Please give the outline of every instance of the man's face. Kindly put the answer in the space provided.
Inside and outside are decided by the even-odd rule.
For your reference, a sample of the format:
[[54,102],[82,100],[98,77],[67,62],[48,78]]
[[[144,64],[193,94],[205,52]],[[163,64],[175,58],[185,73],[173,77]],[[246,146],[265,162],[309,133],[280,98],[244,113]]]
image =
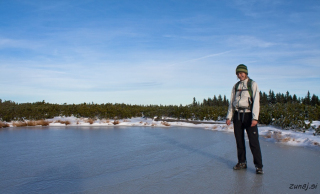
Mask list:
[[237,77],[241,80],[239,81],[244,81],[247,77],[246,73],[242,72],[238,72],[237,75]]

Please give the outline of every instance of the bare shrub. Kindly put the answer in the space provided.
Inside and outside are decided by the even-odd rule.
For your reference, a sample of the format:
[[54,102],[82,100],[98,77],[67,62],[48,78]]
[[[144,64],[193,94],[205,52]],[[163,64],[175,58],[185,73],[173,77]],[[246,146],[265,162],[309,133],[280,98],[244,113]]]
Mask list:
[[169,126],[171,125],[167,122],[165,121],[162,121],[161,124],[165,126]]
[[39,120],[35,122],[37,124],[35,125],[47,126],[51,123],[48,121],[43,120]]
[[26,122],[27,126],[36,126],[36,122],[34,121],[28,121]]
[[4,128],[9,127],[9,124],[5,123],[4,123],[0,121],[0,128]]
[[26,124],[28,126],[35,126],[39,125],[44,126],[48,126],[50,122],[48,121],[43,120],[39,120],[37,121],[27,121]]
[[[67,125],[70,125],[71,123],[71,122],[67,120],[65,121],[58,120],[55,122]],[[77,122],[77,124],[78,124],[78,123]]]
[[86,120],[87,123],[92,124],[94,123],[94,120],[91,118],[90,118]]
[[120,123],[119,120],[114,120],[113,124],[116,125]]
[[268,131],[264,136],[266,138],[271,138],[272,136],[272,131]]
[[291,138],[290,137],[286,137],[282,139],[281,138],[281,142],[287,142],[291,140]]
[[110,123],[110,120],[108,119],[103,119],[102,118],[101,123]]
[[17,121],[19,122],[13,122],[13,126],[16,127],[22,127],[27,126],[27,123],[22,121]]
[[214,128],[214,130],[218,128],[218,125],[214,125],[212,128],[213,130]]
[[123,122],[132,122],[130,120],[124,119]]
[[273,136],[274,139],[278,141],[280,141],[282,138],[282,133],[279,131],[274,131]]

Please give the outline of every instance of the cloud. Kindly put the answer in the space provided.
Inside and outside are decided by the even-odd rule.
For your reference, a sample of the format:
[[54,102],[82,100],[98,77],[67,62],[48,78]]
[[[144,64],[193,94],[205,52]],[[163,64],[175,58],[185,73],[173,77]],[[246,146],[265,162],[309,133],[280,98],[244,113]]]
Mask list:
[[274,16],[278,16],[280,11],[283,11],[281,10],[277,10],[278,6],[280,6],[284,4],[284,2],[280,0],[233,0],[232,2],[232,6],[241,11],[245,15],[252,17],[258,18],[262,16],[270,16],[268,17]]
[[172,66],[176,65],[180,65],[185,63],[194,62],[204,59],[214,57],[220,56],[231,52],[232,51],[226,51],[224,52],[216,53],[203,56],[197,58],[189,59],[185,61],[179,62],[172,65]]
[[236,46],[237,47],[240,47],[238,46],[246,48],[251,47],[255,47],[266,48],[271,47],[277,45],[277,43],[276,43],[265,41],[253,36],[232,36],[227,39],[227,42],[230,47]]
[[37,49],[41,47],[41,44],[28,40],[21,40],[17,39],[3,38],[0,37],[0,49],[13,48],[30,49],[35,50],[33,49]]

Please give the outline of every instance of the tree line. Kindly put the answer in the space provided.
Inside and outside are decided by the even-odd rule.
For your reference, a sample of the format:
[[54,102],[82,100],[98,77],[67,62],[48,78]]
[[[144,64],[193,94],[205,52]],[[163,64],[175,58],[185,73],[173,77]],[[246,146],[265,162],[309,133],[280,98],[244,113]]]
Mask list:
[[[260,91],[260,104],[263,105],[275,104],[279,103],[283,104],[290,103],[300,103],[306,105],[310,105],[314,106],[316,105],[320,105],[320,101],[318,96],[314,94],[311,96],[310,92],[308,91],[306,96],[301,98],[296,96],[296,94],[292,95],[287,91],[285,94],[281,93],[276,93],[275,95],[274,91],[270,90],[268,94]],[[223,99],[221,95],[220,96],[219,94],[217,98],[215,94],[213,98],[202,99],[204,100],[201,103],[196,101],[196,99],[194,96],[192,105],[195,106],[227,106],[229,105],[229,101],[224,94]]]
[[[166,117],[170,117],[178,119],[195,120],[221,120],[225,119],[229,102],[226,96],[216,95],[211,98],[204,99],[200,104],[194,97],[192,103],[188,105],[138,105],[111,103],[95,104],[97,103],[65,104],[52,104],[44,101],[31,103],[18,103],[11,101],[2,101],[0,98],[0,120],[7,122],[21,120],[33,120],[48,119],[57,116],[66,116],[85,117],[95,119],[122,119],[136,117],[156,118]],[[296,94],[292,95],[288,92],[275,94],[271,89],[268,94],[264,92],[260,92],[260,110],[259,123],[264,124],[272,124],[287,129],[297,129],[304,130],[310,128],[310,124],[306,120],[311,122],[315,120],[320,120],[320,102],[319,97],[314,94],[311,96],[310,92],[303,98],[297,98]]]
[[316,105],[320,105],[320,101],[318,96],[314,94],[311,96],[310,92],[308,91],[306,96],[304,97],[306,98],[297,98],[297,97],[294,93],[293,97],[288,91],[284,94],[283,93],[279,93],[275,94],[274,91],[270,90],[268,95],[264,91],[263,94],[260,90],[260,104],[263,105],[280,103],[284,104],[289,103],[301,103],[305,105],[310,105],[314,106]]
[[135,117],[139,117],[154,118],[156,117],[160,118],[161,116],[182,119],[217,120],[222,118],[222,115],[228,113],[224,106],[205,107],[188,105],[184,106],[170,105],[146,105],[116,104],[109,103],[105,104],[86,103],[76,104],[56,104],[46,103],[45,101],[32,103],[18,103],[11,101],[4,101],[0,100],[0,120],[7,122],[21,120],[33,120],[48,119],[57,116],[65,116],[85,117],[95,119],[123,119]]

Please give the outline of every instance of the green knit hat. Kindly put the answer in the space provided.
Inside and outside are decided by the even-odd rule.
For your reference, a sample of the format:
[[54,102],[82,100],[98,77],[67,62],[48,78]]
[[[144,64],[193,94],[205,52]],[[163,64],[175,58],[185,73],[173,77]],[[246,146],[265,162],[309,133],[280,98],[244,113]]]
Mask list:
[[236,74],[239,72],[243,72],[247,74],[248,76],[248,71],[247,66],[243,64],[239,64],[236,69]]

